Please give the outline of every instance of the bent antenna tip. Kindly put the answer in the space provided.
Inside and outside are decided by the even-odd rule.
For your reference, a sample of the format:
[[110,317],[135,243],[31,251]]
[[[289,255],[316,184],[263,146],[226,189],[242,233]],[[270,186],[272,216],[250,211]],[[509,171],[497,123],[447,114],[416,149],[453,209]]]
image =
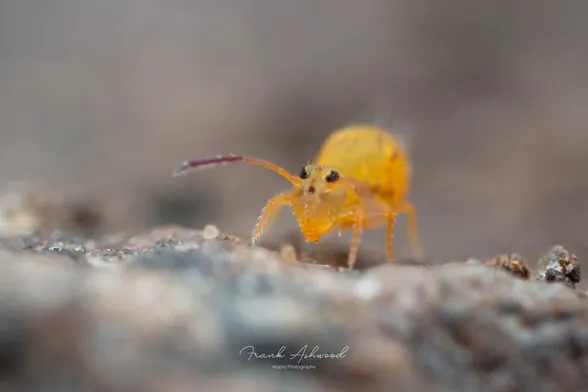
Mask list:
[[188,161],[183,161],[179,166],[174,169],[172,173],[172,177],[176,177],[181,176],[187,174],[187,172],[190,167],[190,162]]
[[220,155],[194,160],[186,160],[172,172],[173,177],[177,176],[182,175],[187,173],[189,169],[201,170],[212,167],[217,166],[223,166],[233,162],[243,161],[246,158],[231,153],[226,155]]

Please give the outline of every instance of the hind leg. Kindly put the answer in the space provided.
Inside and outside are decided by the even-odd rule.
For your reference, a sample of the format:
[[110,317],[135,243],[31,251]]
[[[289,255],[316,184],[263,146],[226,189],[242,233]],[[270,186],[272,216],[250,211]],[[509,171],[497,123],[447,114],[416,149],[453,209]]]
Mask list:
[[405,202],[393,208],[394,213],[403,213],[407,214],[408,222],[408,226],[409,234],[414,254],[418,257],[421,258],[423,254],[421,242],[419,232],[417,219],[417,215],[413,203]]
[[387,260],[390,264],[394,262],[394,235],[395,217],[394,213],[389,212],[387,215],[386,239],[386,252]]

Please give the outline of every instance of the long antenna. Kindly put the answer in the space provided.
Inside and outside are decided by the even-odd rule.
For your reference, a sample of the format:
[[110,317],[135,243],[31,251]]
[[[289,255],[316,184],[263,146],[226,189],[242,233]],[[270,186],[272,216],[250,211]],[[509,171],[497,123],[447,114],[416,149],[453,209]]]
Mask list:
[[271,170],[282,176],[292,183],[297,185],[299,182],[298,178],[292,175],[287,171],[281,167],[270,162],[262,159],[244,156],[240,156],[232,154],[225,155],[219,155],[212,157],[207,157],[195,160],[186,160],[171,173],[174,177],[187,174],[193,170],[202,170],[218,166],[224,166],[232,163],[239,162],[261,166]]

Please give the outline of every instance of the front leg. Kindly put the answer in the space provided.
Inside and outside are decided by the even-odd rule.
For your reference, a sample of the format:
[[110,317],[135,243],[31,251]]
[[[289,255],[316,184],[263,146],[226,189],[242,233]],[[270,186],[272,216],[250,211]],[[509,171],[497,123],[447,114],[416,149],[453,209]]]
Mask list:
[[349,252],[348,259],[348,268],[353,269],[355,264],[357,260],[357,256],[359,248],[361,234],[363,230],[364,217],[364,213],[362,209],[358,207],[353,209],[354,220],[353,231]]
[[291,196],[288,194],[280,194],[275,196],[268,201],[266,205],[263,209],[261,214],[253,231],[252,236],[251,243],[256,243],[263,233],[272,225],[284,206],[291,204]]

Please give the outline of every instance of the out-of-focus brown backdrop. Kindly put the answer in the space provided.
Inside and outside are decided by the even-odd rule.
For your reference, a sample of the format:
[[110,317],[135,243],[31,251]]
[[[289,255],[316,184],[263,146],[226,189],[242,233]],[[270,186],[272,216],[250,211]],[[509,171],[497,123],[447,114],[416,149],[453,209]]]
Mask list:
[[[21,180],[39,181],[59,190],[88,196],[107,203],[109,229],[140,228],[165,223],[199,226],[212,222],[227,231],[248,236],[266,199],[289,185],[275,174],[256,167],[233,166],[173,179],[169,173],[183,159],[230,152],[261,156],[296,172],[313,155],[330,131],[350,123],[371,122],[395,128],[409,143],[416,168],[412,198],[417,207],[426,254],[441,258],[519,251],[534,259],[559,242],[580,256],[588,254],[588,182],[585,173],[588,157],[588,77],[588,3],[581,1],[497,1],[493,2],[410,0],[239,0],[125,0],[1,0],[0,5],[0,184]],[[278,238],[297,226],[287,211],[267,238]],[[383,252],[383,230],[365,234],[364,245]],[[397,236],[398,254],[410,254],[402,217]]]

